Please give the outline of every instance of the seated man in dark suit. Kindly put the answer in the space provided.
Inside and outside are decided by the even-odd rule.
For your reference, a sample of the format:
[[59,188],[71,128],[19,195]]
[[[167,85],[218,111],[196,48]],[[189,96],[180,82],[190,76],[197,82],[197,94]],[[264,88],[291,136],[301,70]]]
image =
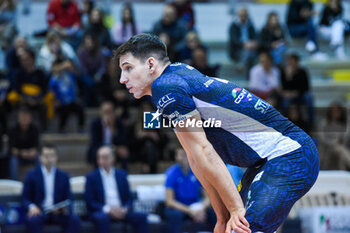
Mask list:
[[115,107],[113,103],[109,101],[105,101],[101,103],[100,110],[100,117],[94,120],[91,125],[91,140],[88,152],[88,162],[97,166],[96,161],[97,151],[102,145],[111,146],[115,147],[115,152],[118,158],[122,165],[123,169],[127,170],[127,163],[129,152],[127,145],[127,141],[125,129],[123,125],[121,120],[116,116],[115,111]]
[[97,231],[99,233],[106,233],[110,232],[110,224],[111,220],[118,221],[124,221],[131,224],[135,228],[135,232],[140,233],[147,233],[149,232],[147,220],[147,216],[145,214],[133,212],[132,207],[133,202],[127,179],[127,173],[114,169],[114,163],[115,161],[114,154],[111,148],[107,146],[103,146],[98,150],[97,155],[98,169],[87,174],[85,188],[85,199],[88,211],[89,211],[91,219],[96,223]]
[[[22,196],[23,204],[27,213],[27,226],[28,232],[34,233],[38,233],[42,232],[42,226],[46,223],[52,223],[61,225],[65,232],[72,233],[77,233],[80,229],[80,222],[79,217],[73,214],[70,202],[72,202],[72,197],[70,189],[69,177],[68,174],[56,168],[57,158],[57,153],[55,147],[50,145],[47,145],[42,147],[40,158],[41,165],[28,172],[25,179]],[[54,208],[57,203],[60,203],[67,200],[67,204],[58,209]]]

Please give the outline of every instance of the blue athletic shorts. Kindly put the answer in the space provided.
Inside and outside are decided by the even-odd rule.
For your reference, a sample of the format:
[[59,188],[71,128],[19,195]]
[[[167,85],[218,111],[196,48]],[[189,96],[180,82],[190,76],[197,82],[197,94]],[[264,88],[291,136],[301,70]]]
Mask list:
[[319,159],[317,149],[310,137],[304,142],[300,148],[292,152],[270,160],[263,161],[262,164],[247,169],[238,187],[241,196],[246,209],[246,218],[250,225],[251,232],[257,232],[272,233],[276,231],[279,226],[283,223],[295,202],[303,196],[313,185],[317,178],[319,171]]

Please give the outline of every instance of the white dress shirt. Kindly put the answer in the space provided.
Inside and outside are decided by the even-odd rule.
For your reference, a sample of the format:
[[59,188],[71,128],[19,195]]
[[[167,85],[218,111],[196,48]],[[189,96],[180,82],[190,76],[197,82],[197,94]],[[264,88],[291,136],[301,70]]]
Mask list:
[[279,70],[275,67],[270,68],[270,72],[266,72],[262,66],[263,65],[257,64],[252,68],[250,72],[249,83],[249,87],[251,90],[258,91],[266,92],[270,91],[279,87],[280,79],[280,74]]
[[45,196],[43,203],[43,208],[46,209],[50,207],[54,204],[54,196],[55,178],[56,168],[54,167],[49,171],[47,170],[45,166],[41,166],[41,172],[42,170],[44,184]]
[[113,142],[113,135],[111,129],[105,124],[103,120],[102,119],[103,133],[103,144],[106,145],[111,145]]
[[118,189],[117,182],[115,178],[115,169],[111,169],[108,174],[103,168],[100,168],[99,170],[102,178],[102,182],[104,190],[105,200],[105,205],[103,208],[103,212],[108,213],[112,207],[120,207],[121,203],[119,194]]

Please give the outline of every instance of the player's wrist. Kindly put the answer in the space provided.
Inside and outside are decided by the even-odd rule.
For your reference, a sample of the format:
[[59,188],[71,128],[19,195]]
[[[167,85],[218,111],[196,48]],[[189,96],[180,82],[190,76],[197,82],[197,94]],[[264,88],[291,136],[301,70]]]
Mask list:
[[243,213],[241,214],[245,215],[246,211],[244,207],[236,207],[238,208],[234,208],[230,210],[230,215],[233,216],[231,215],[236,215],[238,213]]

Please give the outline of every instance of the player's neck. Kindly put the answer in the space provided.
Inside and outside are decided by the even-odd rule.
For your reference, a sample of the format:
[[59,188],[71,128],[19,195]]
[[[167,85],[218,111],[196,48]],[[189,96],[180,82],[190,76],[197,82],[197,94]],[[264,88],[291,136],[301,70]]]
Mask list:
[[168,62],[167,62],[163,65],[160,66],[157,73],[156,74],[156,78],[154,80],[161,76],[161,75],[164,71],[171,63],[169,60]]
[[156,70],[154,74],[151,82],[149,86],[149,91],[148,95],[151,95],[152,97],[151,89],[152,85],[155,80],[161,76],[164,71],[171,63],[170,60],[168,63],[167,61],[164,65],[160,65],[158,69]]

